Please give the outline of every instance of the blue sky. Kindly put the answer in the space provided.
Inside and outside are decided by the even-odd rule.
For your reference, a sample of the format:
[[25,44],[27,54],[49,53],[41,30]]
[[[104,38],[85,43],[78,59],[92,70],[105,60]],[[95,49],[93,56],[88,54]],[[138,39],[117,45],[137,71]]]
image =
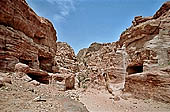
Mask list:
[[152,16],[160,7],[166,0],[27,0],[27,2],[32,9],[40,16],[44,17],[50,20],[53,24],[57,32],[58,40],[59,41],[67,42],[74,49],[76,54],[80,49],[84,48],[87,48],[91,43],[96,42],[104,43],[117,41],[118,40],[121,33],[132,24],[132,21],[135,16]]

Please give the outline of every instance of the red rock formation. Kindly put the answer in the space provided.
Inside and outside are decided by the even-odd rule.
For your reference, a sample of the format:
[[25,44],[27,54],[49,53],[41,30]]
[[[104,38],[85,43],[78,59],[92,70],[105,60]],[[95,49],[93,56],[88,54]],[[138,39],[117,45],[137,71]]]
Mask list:
[[168,11],[169,11],[170,7],[170,2],[168,1],[164,3],[161,7],[156,13],[153,17],[155,19],[159,18],[160,16],[164,16],[165,13],[165,16]]
[[149,99],[153,99],[158,101],[162,101],[165,102],[170,103],[170,91],[169,87],[170,83],[170,74],[166,72],[162,72],[155,70],[157,71],[152,71],[140,73],[131,75],[126,78],[126,83],[125,90],[123,91],[132,93],[135,98]]
[[77,59],[72,48],[66,43],[64,42],[57,42],[57,50],[55,55],[54,62],[55,66],[53,67],[54,71],[54,72],[64,74],[76,73],[78,70],[79,72],[78,68]]
[[[65,81],[66,88],[73,88],[75,83],[74,77],[76,73],[80,86],[84,84],[89,87],[89,84],[99,87],[105,85],[110,93],[117,89],[124,89],[124,84],[126,71],[128,75],[126,78],[125,92],[131,92],[135,97],[142,98],[152,98],[161,101],[170,102],[169,93],[170,86],[169,76],[170,48],[170,44],[169,40],[170,36],[170,2],[164,3],[162,7],[158,10],[154,16],[150,17],[144,17],[139,16],[134,19],[132,26],[122,33],[118,42],[114,43],[106,43],[104,44],[94,43],[88,48],[81,50],[78,54],[77,59],[71,47],[65,43],[61,42],[57,42],[56,33],[51,23],[47,19],[37,16],[24,0],[0,0],[0,5],[0,70],[5,71],[14,71],[14,66],[20,62],[30,66],[23,71],[32,78],[40,82],[49,83],[50,79]],[[46,72],[52,72],[57,74],[50,75]],[[164,66],[166,68],[159,69]]]
[[56,47],[56,32],[54,29],[52,24],[47,19],[37,16],[34,11],[30,8],[29,7],[25,0],[1,0],[0,3],[0,67],[1,65],[0,70],[7,71],[14,71],[14,67],[16,63],[21,62],[26,64],[33,68],[40,69],[38,68],[45,70],[49,72],[53,72],[52,69]]
[[135,26],[139,24],[147,21],[152,19],[152,17],[147,17],[143,18],[142,16],[136,16],[134,19],[134,21],[132,21],[133,25]]
[[88,82],[95,86],[98,85],[98,87],[103,86],[109,85],[110,88],[110,84],[113,84],[122,83],[122,87],[123,85],[124,76],[123,59],[122,50],[120,49],[116,51],[115,50],[116,48],[115,43],[104,43],[106,44],[92,43],[89,48],[82,50],[78,53],[77,57],[80,63],[79,62],[79,67],[80,71],[78,74],[78,78],[80,82],[80,86],[83,86],[83,84]]
[[[134,21],[132,26],[122,33],[119,40],[115,43],[101,44],[94,43],[88,48],[84,49],[80,51],[77,57],[80,63],[79,64],[80,73],[78,73],[78,78],[80,82],[85,83],[90,80],[91,83],[100,86],[106,85],[109,92],[111,93],[116,89],[114,88],[118,83],[119,89],[124,86],[120,85],[124,80],[125,69],[127,73],[125,88],[125,92],[129,92],[133,94],[137,98],[149,98],[154,99],[159,101],[170,102],[170,96],[169,92],[170,86],[169,73],[170,51],[170,41],[169,43],[170,35],[170,26],[169,22],[170,18],[170,2],[165,2],[162,6],[156,13],[154,16],[142,18],[141,16],[135,17]],[[159,69],[163,67],[167,68],[165,70]]]
[[[169,92],[170,86],[169,87],[170,82],[169,77],[169,67],[170,57],[169,53],[170,49],[170,41],[169,43],[170,35],[170,26],[169,22],[170,18],[170,2],[165,2],[162,6],[156,13],[154,16],[149,19],[145,21],[141,20],[144,18],[140,17],[135,18],[136,23],[121,34],[120,39],[116,44],[120,47],[124,45],[125,45],[127,54],[128,54],[127,69],[128,75],[126,79],[125,91],[128,92],[132,93],[136,98],[145,98],[143,99],[149,98],[160,101],[169,102],[170,102],[170,96]],[[162,70],[164,66],[166,68],[163,72]]]
[[[125,45],[127,50],[126,50],[129,56],[129,60],[128,63],[129,68],[137,66],[144,66],[143,70],[147,70],[153,67],[159,67],[159,65],[168,65],[169,60],[170,62],[169,53],[169,47],[170,43],[168,42],[170,34],[168,33],[169,31],[169,26],[170,26],[169,22],[170,16],[169,18],[170,12],[170,2],[167,2],[162,5],[162,6],[156,13],[154,16],[147,20],[143,22],[137,22],[138,24],[129,28],[121,34],[120,39],[116,44],[121,47],[124,43]],[[142,17],[138,17],[138,20],[142,19]]]
[[46,19],[42,17],[37,16],[35,12],[31,9],[25,1],[26,0],[1,0],[0,3],[1,10],[0,11],[0,22],[2,25],[9,26],[16,30],[23,32],[26,36],[31,37],[35,43],[45,45],[54,49],[55,51],[56,47],[55,43],[56,41],[56,31],[55,31],[51,22]]

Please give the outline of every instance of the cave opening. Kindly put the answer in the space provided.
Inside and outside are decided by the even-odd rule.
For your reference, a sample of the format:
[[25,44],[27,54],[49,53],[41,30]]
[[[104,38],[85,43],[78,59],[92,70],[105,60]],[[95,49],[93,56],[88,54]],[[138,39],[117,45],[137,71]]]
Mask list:
[[139,73],[143,72],[143,65],[138,65],[136,66],[128,66],[126,70],[129,76],[131,74]]
[[41,83],[45,84],[49,84],[49,82],[48,78],[46,78],[43,76],[38,76],[37,74],[33,73],[27,73],[28,76],[33,80],[35,80]]
[[19,62],[20,62],[29,66],[30,67],[32,67],[32,61],[31,60],[27,60],[19,58]]

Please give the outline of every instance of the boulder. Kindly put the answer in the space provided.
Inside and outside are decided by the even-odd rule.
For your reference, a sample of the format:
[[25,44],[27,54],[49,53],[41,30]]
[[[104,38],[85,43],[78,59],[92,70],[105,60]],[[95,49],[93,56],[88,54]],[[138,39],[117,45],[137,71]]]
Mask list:
[[39,86],[40,84],[41,83],[35,80],[30,81],[32,82],[28,82],[31,84],[36,85],[34,86]]
[[75,81],[75,76],[71,74],[71,75],[65,78],[65,86],[66,90],[70,89],[74,89]]
[[24,72],[25,73],[29,68],[29,66],[25,64],[21,63],[17,63],[15,66],[15,71],[18,72]]
[[47,72],[41,70],[35,69],[31,69],[31,68],[25,72],[28,76],[32,78],[32,79],[42,83],[49,84],[49,81],[51,77],[50,76]]

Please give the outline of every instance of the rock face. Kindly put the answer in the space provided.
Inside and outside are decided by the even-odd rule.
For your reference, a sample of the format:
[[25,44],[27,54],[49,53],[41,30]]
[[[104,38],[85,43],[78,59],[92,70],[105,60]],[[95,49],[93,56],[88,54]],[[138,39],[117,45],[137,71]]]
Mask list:
[[124,43],[127,50],[126,50],[129,56],[128,66],[127,71],[134,73],[135,71],[138,72],[138,71],[134,70],[138,68],[139,72],[146,71],[154,67],[159,67],[159,65],[163,65],[166,66],[170,60],[169,55],[169,49],[170,45],[169,40],[169,31],[170,33],[169,26],[170,28],[169,19],[170,11],[169,4],[170,2],[165,2],[162,7],[157,11],[155,15],[146,21],[141,22],[137,22],[138,24],[139,25],[134,25],[129,28],[121,34],[120,39],[116,44],[120,47],[123,46]]
[[[159,101],[170,102],[169,93],[170,88],[169,83],[169,67],[170,57],[169,53],[170,49],[170,41],[169,43],[170,35],[170,26],[169,22],[170,18],[170,2],[165,2],[162,6],[156,13],[153,17],[144,18],[140,17],[135,17],[135,20],[133,21],[133,25],[121,34],[120,39],[116,44],[117,47],[120,48],[124,45],[126,47],[126,51],[128,55],[126,73],[127,71],[128,76],[126,78],[126,83],[125,90],[126,92],[130,92],[137,98],[149,98],[154,99]],[[163,68],[164,67],[167,69],[163,71],[159,68]]]
[[169,73],[170,53],[170,22],[169,24],[170,18],[170,2],[165,2],[162,6],[155,14],[155,15],[150,17],[146,17],[138,16],[134,18],[133,25],[121,34],[119,41],[115,43],[110,43],[104,44],[94,43],[88,48],[83,49],[78,53],[77,58],[79,62],[79,67],[80,71],[78,74],[78,78],[81,83],[80,86],[89,81],[89,83],[96,85],[99,87],[104,85],[109,92],[112,93],[117,90],[124,88],[124,92],[129,92],[133,94],[137,98],[149,98],[154,99],[159,101],[170,102],[170,96],[169,92],[170,88],[169,83]]
[[46,19],[42,17],[37,16],[34,11],[30,8],[29,7],[25,0],[1,0],[1,3],[0,8],[1,6],[0,15],[0,23],[5,26],[9,26],[16,30],[23,32],[26,36],[31,37],[35,43],[45,45],[54,49],[56,49],[56,44],[55,46],[56,40],[56,32],[54,29],[52,24]]
[[22,78],[26,76],[26,75],[30,77],[28,78],[31,78],[31,80],[35,80],[39,82],[49,84],[49,80],[51,79],[51,76],[45,71],[39,69],[35,69],[31,68],[27,65],[22,63],[17,63],[15,66],[15,71],[17,76],[19,76],[19,78]]
[[80,63],[79,64],[80,73],[79,71],[78,76],[79,81],[83,84],[79,84],[82,85],[89,81],[89,83],[94,84],[95,87],[97,84],[100,89],[100,86],[105,86],[109,85],[109,88],[111,85],[109,84],[113,84],[122,83],[121,87],[119,88],[123,88],[124,84],[123,85],[125,72],[123,56],[123,49],[118,49],[116,52],[116,44],[114,43],[104,43],[106,44],[93,43],[89,48],[82,50],[78,53],[77,57]]
[[[79,87],[94,87],[98,88],[103,87],[107,89],[112,95],[114,91],[124,89],[124,92],[130,92],[137,98],[151,98],[159,101],[170,102],[170,79],[169,81],[170,75],[170,23],[170,2],[164,3],[160,9],[152,17],[146,17],[138,16],[134,18],[133,25],[121,34],[119,41],[111,43],[92,43],[89,48],[81,49],[76,58],[72,48],[67,43],[61,42],[57,42],[56,32],[52,24],[47,19],[37,16],[24,0],[1,0],[0,3],[0,71],[7,72],[16,70],[25,73],[34,80],[45,83],[49,83],[49,80],[56,80],[60,82],[64,82],[66,89],[73,89],[77,80]],[[0,86],[4,86],[1,80]]]
[[[59,81],[62,79],[67,83],[65,85],[70,89],[74,88],[74,78],[68,78],[71,74],[75,74],[78,70],[77,62],[76,57],[73,50],[67,43],[61,42],[56,42],[57,38],[56,36],[56,32],[51,22],[46,19],[42,17],[37,16],[35,12],[29,7],[25,0],[1,0],[0,3],[0,66],[0,70],[4,72],[10,72],[8,71],[14,72],[14,71],[18,72],[22,72],[26,74],[34,80],[43,83],[49,83],[52,77],[48,72],[53,73],[57,73],[55,80]],[[63,78],[59,78],[60,74]]]
[[[164,71],[147,71],[149,72],[144,72],[127,76],[126,80],[126,84],[125,91],[128,92],[132,93],[135,98],[149,99],[153,99],[158,101],[167,102],[165,103],[170,103],[170,74]],[[168,71],[170,67],[170,66],[168,66]]]
[[53,72],[52,69],[55,54],[56,48],[56,32],[53,27],[51,23],[47,19],[37,16],[35,13],[28,5],[24,0],[1,0],[0,3],[0,65],[0,69],[3,71],[14,71],[14,67],[16,63],[21,62],[28,65],[33,68],[40,69],[38,68],[45,70],[49,72]]
[[72,73],[76,73],[78,70],[78,66],[77,59],[72,48],[66,43],[64,42],[57,42],[57,50],[54,58],[54,62],[55,66],[54,65],[53,69],[56,73],[67,74]]

